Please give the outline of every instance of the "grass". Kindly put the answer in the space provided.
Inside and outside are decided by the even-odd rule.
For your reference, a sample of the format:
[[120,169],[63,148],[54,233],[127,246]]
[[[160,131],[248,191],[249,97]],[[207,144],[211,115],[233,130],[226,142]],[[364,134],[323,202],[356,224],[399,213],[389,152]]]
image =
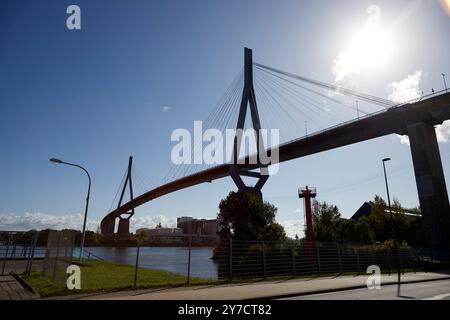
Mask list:
[[[33,271],[29,277],[23,277],[42,297],[47,297],[67,295],[79,293],[93,293],[108,292],[132,289],[141,289],[163,287],[174,287],[187,285],[187,277],[177,274],[165,271],[138,268],[137,286],[134,286],[134,277],[135,267],[128,265],[116,264],[111,262],[94,260],[84,260],[81,266],[81,290],[68,290],[64,284],[58,284],[43,276],[41,272]],[[231,283],[229,281],[225,281],[196,278],[190,278],[190,285]],[[269,277],[265,280],[285,280],[317,277],[317,275],[280,276],[275,276]],[[263,281],[263,279],[233,279],[232,283],[241,283],[257,281]],[[334,276],[338,276],[336,273],[322,273],[319,277]],[[355,275],[358,273],[352,272],[345,272],[339,275],[339,276],[350,275]],[[405,274],[414,270],[404,269]],[[396,270],[391,270],[394,275]],[[363,275],[366,273],[362,272],[359,274]],[[388,273],[384,270],[383,274]]]
[[[23,278],[43,297],[66,295],[80,293],[109,292],[130,289],[140,289],[162,287],[173,287],[187,285],[187,277],[173,273],[164,271],[144,269],[140,268],[138,270],[137,283],[134,287],[134,277],[135,267],[128,265],[117,264],[109,262],[94,260],[84,260],[82,265],[80,265],[81,271],[81,290],[68,290],[64,284],[58,284],[43,276],[41,272],[33,271],[29,276]],[[218,281],[191,277],[190,284],[194,285],[205,284],[214,284],[221,283]]]

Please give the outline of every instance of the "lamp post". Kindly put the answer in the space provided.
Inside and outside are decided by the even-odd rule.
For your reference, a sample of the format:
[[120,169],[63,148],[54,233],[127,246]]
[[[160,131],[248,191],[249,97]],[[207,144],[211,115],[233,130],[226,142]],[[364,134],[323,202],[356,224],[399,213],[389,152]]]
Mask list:
[[382,160],[384,172],[386,188],[387,193],[389,210],[390,216],[390,233],[394,238],[394,243],[395,251],[396,249],[398,255],[397,272],[397,296],[400,296],[400,286],[401,280],[400,265],[401,261],[400,252],[396,236],[396,233],[394,232],[393,223],[392,209],[391,208],[390,197],[387,178],[385,163],[386,162],[391,160],[391,158],[384,158]]
[[388,184],[386,171],[385,162],[389,161],[392,159],[390,158],[386,158],[382,159],[382,160],[384,172],[385,182],[387,193],[388,203],[390,216],[392,220],[392,213],[390,199],[389,189]]
[[447,91],[447,86],[446,82],[445,75],[444,73],[440,74],[442,75],[444,84],[445,91]]
[[80,247],[80,254],[79,259],[80,263],[82,261],[82,257],[84,245],[85,237],[86,226],[88,210],[90,193],[91,185],[91,178],[87,170],[81,166],[76,164],[65,162],[59,159],[53,158],[52,157],[49,161],[58,164],[63,164],[80,168],[81,169],[85,172],[88,178],[88,189],[86,199],[86,204],[85,209],[83,226],[82,231],[82,235]]

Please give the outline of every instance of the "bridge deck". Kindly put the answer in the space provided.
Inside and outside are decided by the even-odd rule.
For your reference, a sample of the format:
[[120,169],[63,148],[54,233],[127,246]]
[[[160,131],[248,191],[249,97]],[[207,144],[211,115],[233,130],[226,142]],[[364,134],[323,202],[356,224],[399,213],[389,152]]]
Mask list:
[[[384,111],[372,114],[358,120],[351,121],[284,144],[279,146],[279,163],[332,149],[375,138],[394,133],[403,135],[407,133],[407,126],[421,122],[433,125],[437,125],[450,118],[450,92],[432,97],[426,100],[391,108]],[[167,194],[196,185],[225,177],[229,175],[230,164],[224,164],[213,168],[196,173],[160,186],[145,193],[124,204],[116,210],[108,213],[102,221],[103,226],[120,215],[147,202]],[[256,169],[259,165],[249,165],[248,156],[242,165],[238,165],[243,169]]]

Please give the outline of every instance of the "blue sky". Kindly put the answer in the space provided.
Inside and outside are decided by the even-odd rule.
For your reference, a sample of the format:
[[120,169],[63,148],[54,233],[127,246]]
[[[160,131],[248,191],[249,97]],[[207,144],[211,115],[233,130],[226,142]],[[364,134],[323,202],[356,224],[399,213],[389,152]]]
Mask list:
[[[420,87],[425,93],[443,88],[441,73],[450,74],[449,42],[450,20],[439,1],[275,1],[261,0],[231,1],[99,1],[5,1],[0,2],[0,141],[2,153],[0,160],[0,225],[3,229],[15,225],[11,221],[27,213],[40,213],[39,219],[63,218],[83,212],[86,180],[82,173],[74,168],[52,165],[47,159],[54,157],[84,165],[91,172],[93,180],[90,219],[98,222],[110,207],[127,164],[129,154],[134,156],[134,164],[150,184],[157,184],[170,169],[171,132],[177,128],[192,128],[194,120],[203,120],[242,67],[244,45],[253,48],[255,61],[329,83],[337,82],[331,67],[340,53],[345,52],[352,34],[367,22],[367,7],[377,5],[381,13],[381,24],[389,28],[392,46],[388,59],[380,67],[361,70],[340,84],[364,92],[386,98],[392,93],[390,84],[404,80],[416,71],[421,71]],[[388,165],[391,192],[407,207],[418,206],[418,200],[409,147],[392,135],[284,163],[263,189],[264,198],[278,207],[278,220],[291,226],[303,217],[297,210],[304,207],[297,197],[297,187],[306,184],[318,187],[318,198],[337,205],[344,217],[350,217],[362,203],[378,194],[385,196],[381,159],[388,156],[393,159]],[[140,224],[162,214],[170,220],[183,214],[198,217],[215,217],[219,200],[235,187],[229,177],[221,180],[174,193],[137,208],[136,218],[142,217]],[[75,3],[81,7],[81,30],[71,31],[66,28],[66,7]],[[450,147],[444,129],[440,145],[442,160],[447,181],[450,177]]]

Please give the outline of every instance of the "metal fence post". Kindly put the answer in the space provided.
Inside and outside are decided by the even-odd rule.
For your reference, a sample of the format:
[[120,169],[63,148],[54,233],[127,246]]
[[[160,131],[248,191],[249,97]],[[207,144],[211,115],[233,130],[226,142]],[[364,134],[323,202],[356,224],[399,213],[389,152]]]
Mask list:
[[317,259],[318,273],[319,277],[321,275],[321,271],[320,258],[320,251],[319,244],[320,243],[316,242],[316,253]]
[[388,266],[388,272],[389,276],[391,275],[391,271],[390,256],[390,249],[388,249],[390,248],[386,249],[387,260]]
[[371,252],[372,260],[372,264],[374,265],[376,264],[375,257],[375,251],[374,246],[371,246]]
[[52,280],[55,281],[56,277],[57,267],[58,259],[59,255],[60,243],[62,235],[62,231],[59,231],[58,234],[57,248],[56,253],[55,261],[54,265],[53,272]]
[[4,271],[5,269],[7,257],[9,250],[10,243],[11,241],[11,233],[9,233],[7,244],[7,247],[5,253],[2,269],[2,275],[4,275]]
[[263,240],[262,242],[262,250],[263,266],[263,274],[265,280],[266,278],[266,261],[265,248],[265,244]]
[[291,248],[292,265],[293,271],[293,275],[295,278],[296,274],[296,268],[295,253],[294,244]]
[[399,270],[401,270],[401,273],[404,274],[404,271],[402,259],[402,255],[400,245],[398,248],[399,264]]
[[31,272],[33,262],[34,258],[35,248],[37,244],[37,241],[39,232],[36,231],[33,235],[32,243],[31,246],[29,250],[29,254],[26,272],[27,276],[29,276]]
[[337,251],[338,255],[339,271],[341,275],[342,273],[342,263],[341,256],[340,245],[341,244],[337,243]]
[[135,266],[134,281],[134,287],[138,286],[137,285],[137,279],[138,269],[139,259],[140,247],[138,243],[137,247],[136,258]]
[[73,254],[75,243],[75,236],[73,236],[72,241],[70,245],[70,264],[74,263],[73,262]]
[[229,280],[232,281],[233,275],[233,258],[232,260],[233,252],[233,240],[230,236],[229,243]]
[[354,247],[354,251],[356,256],[357,262],[357,272],[359,276],[360,273],[360,260],[358,252],[356,248],[357,247]]
[[17,238],[17,234],[16,237],[16,241],[13,241],[13,247],[11,252],[10,259],[12,259],[16,258],[16,254]]
[[410,257],[413,269],[413,272],[416,273],[415,260],[415,250],[411,248],[410,249]]
[[192,237],[189,237],[189,241],[188,258],[188,265],[187,280],[187,284],[188,286],[190,285],[190,281],[191,265],[191,247]]

